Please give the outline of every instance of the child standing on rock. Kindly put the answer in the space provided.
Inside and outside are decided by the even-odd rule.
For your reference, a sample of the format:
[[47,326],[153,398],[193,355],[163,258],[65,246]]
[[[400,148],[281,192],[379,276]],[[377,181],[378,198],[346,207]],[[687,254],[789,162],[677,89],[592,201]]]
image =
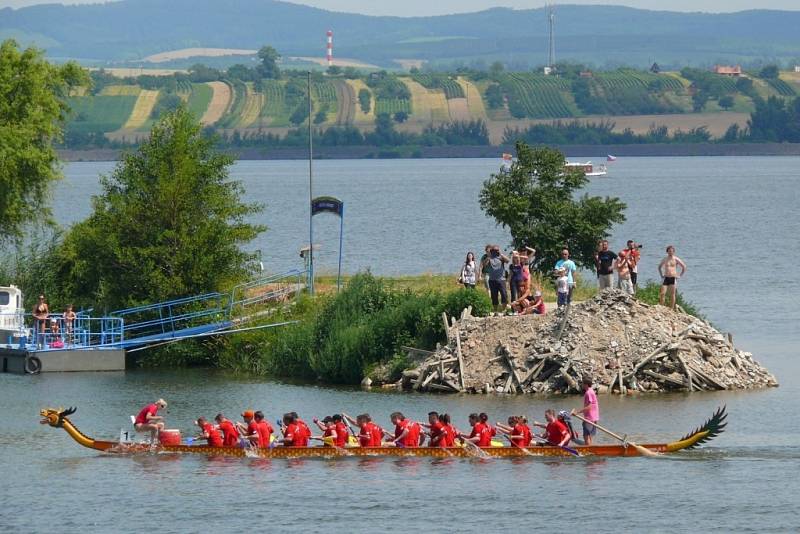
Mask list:
[[556,281],[557,293],[557,304],[559,308],[564,306],[568,303],[569,289],[569,281],[566,269],[563,267],[557,270],[558,277]]

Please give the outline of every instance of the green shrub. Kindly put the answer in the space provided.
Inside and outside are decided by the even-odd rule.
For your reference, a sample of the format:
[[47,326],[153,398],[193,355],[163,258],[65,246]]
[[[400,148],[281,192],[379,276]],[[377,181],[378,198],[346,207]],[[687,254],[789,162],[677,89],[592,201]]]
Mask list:
[[[341,292],[302,301],[293,312],[291,317],[301,321],[298,325],[236,334],[225,341],[218,361],[220,366],[262,374],[320,380],[334,383],[357,384],[373,370],[381,366],[389,368],[389,376],[395,377],[409,365],[400,347],[408,345],[428,349],[445,340],[442,312],[458,316],[464,308],[471,305],[474,315],[487,315],[491,308],[487,295],[482,291],[462,289],[453,292],[398,290],[367,273],[355,275]],[[273,323],[277,317],[273,315],[268,319]]]
[[[638,288],[636,295],[637,299],[648,304],[654,305],[659,303],[659,293],[661,285],[653,281],[649,281],[646,285]],[[698,309],[692,302],[685,300],[681,293],[677,290],[676,297],[676,303],[688,314],[699,318],[705,320],[705,318]],[[669,299],[668,294],[664,298]]]

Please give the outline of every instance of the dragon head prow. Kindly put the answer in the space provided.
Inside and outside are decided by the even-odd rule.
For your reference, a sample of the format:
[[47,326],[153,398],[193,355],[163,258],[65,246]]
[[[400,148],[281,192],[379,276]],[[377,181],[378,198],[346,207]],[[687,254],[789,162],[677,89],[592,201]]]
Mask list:
[[65,417],[76,412],[77,408],[75,406],[67,409],[61,408],[56,409],[50,408],[44,408],[40,410],[40,415],[42,419],[39,424],[46,424],[58,428],[62,426]]

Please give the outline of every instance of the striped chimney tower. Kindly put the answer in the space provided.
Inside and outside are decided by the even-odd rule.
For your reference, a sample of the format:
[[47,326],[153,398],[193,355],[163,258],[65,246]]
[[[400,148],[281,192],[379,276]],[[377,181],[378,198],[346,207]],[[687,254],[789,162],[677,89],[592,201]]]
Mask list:
[[333,34],[332,30],[327,30],[327,61],[328,67],[333,66]]

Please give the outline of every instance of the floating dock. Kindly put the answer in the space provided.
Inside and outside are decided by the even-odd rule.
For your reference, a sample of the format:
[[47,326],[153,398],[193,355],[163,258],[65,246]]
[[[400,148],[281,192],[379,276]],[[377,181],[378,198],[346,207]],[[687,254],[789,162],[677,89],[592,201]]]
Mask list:
[[[210,293],[112,312],[107,316],[93,317],[87,312],[79,312],[68,322],[62,314],[48,314],[46,323],[49,327],[40,331],[26,326],[25,315],[17,303],[13,312],[0,314],[0,319],[16,326],[3,328],[5,343],[0,343],[0,373],[31,374],[58,372],[124,371],[129,354],[148,347],[163,345],[186,339],[234,333],[247,321],[268,316],[275,308],[265,309],[263,305],[286,306],[305,288],[307,270],[293,270],[278,275],[263,277],[234,287],[230,293]],[[281,326],[289,323],[275,323],[268,325],[260,325],[254,328]]]

